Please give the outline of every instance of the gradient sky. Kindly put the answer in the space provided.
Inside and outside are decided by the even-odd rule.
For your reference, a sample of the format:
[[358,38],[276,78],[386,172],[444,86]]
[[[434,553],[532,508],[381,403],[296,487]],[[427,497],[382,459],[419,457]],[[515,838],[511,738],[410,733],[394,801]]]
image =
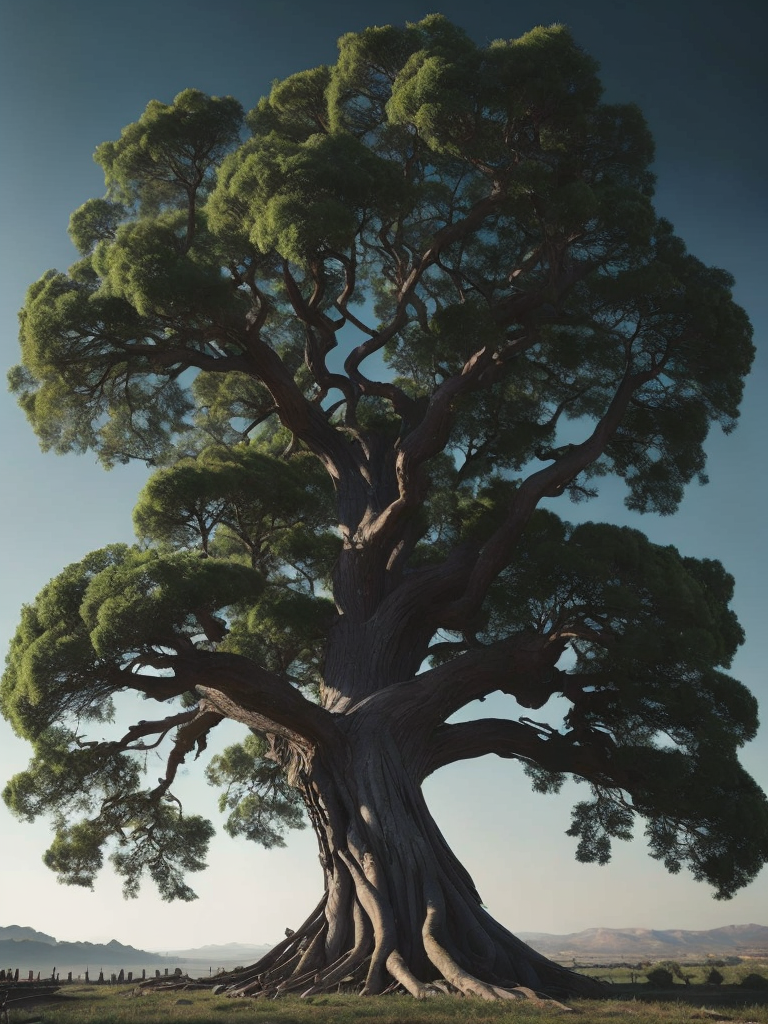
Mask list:
[[[0,333],[3,371],[17,360],[16,314],[28,285],[50,267],[66,268],[76,258],[65,234],[70,212],[104,188],[91,154],[98,143],[115,138],[154,98],[169,103],[184,87],[237,97],[248,110],[278,77],[334,60],[338,35],[374,24],[415,20],[438,8],[481,43],[520,35],[537,24],[567,22],[583,47],[600,61],[607,100],[639,102],[657,139],[657,205],[697,256],[736,275],[736,298],[752,317],[759,353],[737,433],[708,442],[710,486],[691,488],[677,517],[665,518],[627,514],[619,486],[609,486],[590,506],[553,505],[562,517],[628,523],[689,555],[718,557],[737,578],[735,608],[749,636],[732,669],[768,708],[766,615],[768,366],[765,349],[768,216],[764,43],[768,19],[756,1],[675,0],[472,0],[359,2],[299,0],[135,0],[127,6],[92,0],[0,0],[1,210]],[[556,797],[535,796],[514,763],[486,758],[446,769],[427,782],[427,797],[439,825],[470,871],[489,910],[512,930],[564,933],[597,926],[702,929],[752,921],[768,924],[768,870],[730,903],[715,902],[706,888],[683,875],[673,877],[647,856],[641,829],[632,844],[618,844],[609,866],[579,865],[573,859],[574,841],[565,836],[576,785]],[[146,948],[180,948],[211,942],[274,942],[303,919],[319,897],[322,881],[312,833],[296,833],[286,850],[268,852],[222,835],[214,840],[207,873],[190,878],[201,899],[191,904],[163,904],[147,886],[138,900],[123,902],[117,879],[105,870],[93,892],[60,886],[40,861],[50,833],[46,824],[20,824],[0,804],[0,925],[26,924],[67,940],[119,941]],[[147,471],[137,465],[104,473],[91,457],[43,455],[10,395],[0,396],[3,555],[0,573],[0,647],[4,650],[16,626],[19,608],[64,566],[105,543],[132,539],[129,513]],[[0,721],[0,782],[25,766],[29,749]],[[193,764],[183,780],[181,797],[216,816],[215,797]],[[768,789],[768,729],[765,725],[742,759],[763,787]],[[504,713],[491,697],[483,712]]]

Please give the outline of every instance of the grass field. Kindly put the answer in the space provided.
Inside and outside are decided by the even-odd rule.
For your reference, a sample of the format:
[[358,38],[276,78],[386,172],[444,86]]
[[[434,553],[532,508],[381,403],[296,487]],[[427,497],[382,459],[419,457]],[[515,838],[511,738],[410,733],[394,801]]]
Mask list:
[[[9,1024],[39,1021],[43,1024],[228,1024],[421,1024],[488,1024],[517,1021],[544,1024],[569,1015],[555,1007],[543,1009],[523,1000],[513,1003],[489,1003],[478,1000],[445,997],[419,1002],[407,996],[394,995],[369,998],[343,994],[318,996],[303,1000],[295,996],[277,1000],[232,999],[198,990],[151,991],[137,997],[135,986],[64,985],[58,1002],[11,1011]],[[725,981],[719,986],[696,984],[710,967],[687,965],[682,970],[691,983],[680,981],[668,990],[657,990],[646,982],[631,984],[624,982],[623,968],[591,969],[586,972],[607,980],[605,1000],[575,1000],[570,1003],[574,1016],[601,1024],[676,1024],[691,1021],[727,1021],[768,1024],[768,988],[746,988],[742,981],[751,974],[768,979],[768,961],[752,961],[733,967],[719,967]]]
[[[692,985],[704,985],[713,966],[720,973],[726,986],[741,985],[751,974],[763,977],[768,986],[768,959],[743,959],[737,963],[729,963],[714,959],[704,962],[680,963],[676,964],[684,978]],[[667,960],[651,965],[623,965],[615,967],[589,967],[579,968],[580,973],[584,973],[611,984],[644,984],[646,980],[646,973],[651,967],[669,963]],[[685,986],[685,981],[678,976],[675,980],[675,985]]]

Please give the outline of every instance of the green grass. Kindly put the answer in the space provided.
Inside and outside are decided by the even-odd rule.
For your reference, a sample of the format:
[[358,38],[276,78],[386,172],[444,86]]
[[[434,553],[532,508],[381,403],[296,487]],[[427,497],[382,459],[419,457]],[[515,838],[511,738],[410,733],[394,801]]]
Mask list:
[[[497,1022],[543,1024],[562,1023],[563,1014],[555,1010],[541,1009],[523,1001],[513,1003],[487,1003],[476,999],[440,998],[419,1002],[407,996],[395,995],[364,999],[353,995],[325,995],[302,1000],[294,996],[279,1000],[230,999],[203,991],[154,992],[132,999],[133,986],[63,986],[64,1000],[59,1004],[12,1011],[9,1024],[38,1019],[45,1024],[237,1024],[381,1024],[493,1024]],[[676,1024],[722,1020],[768,1024],[768,992],[761,993],[724,985],[717,989],[681,985],[674,991],[659,994],[645,985],[625,986],[615,985],[609,993],[618,997],[601,1000],[576,1000],[570,1004],[583,1021],[601,1024]]]
[[[752,958],[743,960],[735,964],[725,964],[720,960],[712,960],[704,962],[678,962],[683,975],[688,978],[692,985],[704,985],[713,965],[723,977],[723,986],[740,985],[750,974],[759,974],[768,981],[768,960]],[[617,967],[595,967],[579,968],[580,972],[612,984],[626,985],[646,982],[646,971],[660,964],[657,962],[651,965],[624,965]],[[675,977],[675,987],[685,987],[685,981]]]

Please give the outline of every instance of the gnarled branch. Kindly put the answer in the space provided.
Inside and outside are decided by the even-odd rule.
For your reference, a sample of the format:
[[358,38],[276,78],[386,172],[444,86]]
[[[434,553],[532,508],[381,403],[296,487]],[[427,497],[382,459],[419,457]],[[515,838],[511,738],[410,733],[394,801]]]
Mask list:
[[[441,725],[434,732],[429,745],[428,761],[425,774],[429,774],[446,765],[461,760],[492,754],[505,758],[516,758],[533,764],[552,772],[573,774],[598,785],[628,789],[631,782],[624,769],[616,764],[614,757],[615,747],[610,737],[604,733],[599,733],[600,741],[586,744],[574,742],[574,737],[525,721],[488,718],[469,722]],[[597,730],[590,730],[595,735],[599,734]]]

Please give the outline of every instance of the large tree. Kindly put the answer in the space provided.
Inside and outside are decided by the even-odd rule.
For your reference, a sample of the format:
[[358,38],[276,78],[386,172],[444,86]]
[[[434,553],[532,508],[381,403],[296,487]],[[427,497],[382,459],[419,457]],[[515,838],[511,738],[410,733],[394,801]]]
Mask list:
[[[768,856],[767,800],[735,756],[757,727],[755,700],[724,672],[743,636],[729,605],[733,581],[716,561],[687,558],[631,529],[593,523],[572,527],[541,505],[549,498],[588,500],[603,475],[623,478],[632,510],[672,513],[691,480],[705,481],[703,446],[711,423],[731,430],[752,355],[748,318],[731,300],[729,274],[697,261],[653,209],[652,139],[636,107],[603,103],[595,64],[558,25],[481,48],[439,15],[403,28],[375,28],[341,38],[339,61],[279,81],[245,120],[237,101],[185,91],[170,106],[153,100],[139,120],[96,151],[108,192],[73,213],[70,234],[83,257],[65,273],[51,271],[31,287],[21,318],[23,361],[10,380],[45,449],[98,452],[105,465],[139,458],[155,468],[134,511],[138,545],[105,547],[64,570],[23,613],[2,684],[3,713],[34,746],[34,760],[5,789],[6,802],[23,818],[52,813],[56,835],[45,861],[68,883],[89,886],[107,850],[130,896],[147,870],[165,898],[193,898],[183,873],[201,869],[211,824],[183,811],[172,790],[178,770],[224,718],[243,724],[245,739],[209,760],[208,779],[222,787],[227,830],[273,846],[306,815],[318,840],[326,891],[303,925],[242,978],[245,991],[316,991],[353,979],[368,994],[397,983],[419,996],[441,988],[498,998],[517,988],[588,991],[590,983],[541,957],[493,920],[429,814],[420,788],[427,775],[458,760],[491,754],[517,761],[539,792],[556,790],[569,775],[587,783],[591,796],[574,807],[572,829],[579,860],[607,862],[612,838],[628,839],[636,816],[645,820],[651,853],[675,873],[684,864],[725,898],[752,879]],[[120,736],[102,738],[117,696],[121,722],[133,695],[157,702]],[[506,695],[508,718],[455,717],[457,712],[495,692]],[[165,751],[165,774],[148,782],[144,768],[148,751]]]

